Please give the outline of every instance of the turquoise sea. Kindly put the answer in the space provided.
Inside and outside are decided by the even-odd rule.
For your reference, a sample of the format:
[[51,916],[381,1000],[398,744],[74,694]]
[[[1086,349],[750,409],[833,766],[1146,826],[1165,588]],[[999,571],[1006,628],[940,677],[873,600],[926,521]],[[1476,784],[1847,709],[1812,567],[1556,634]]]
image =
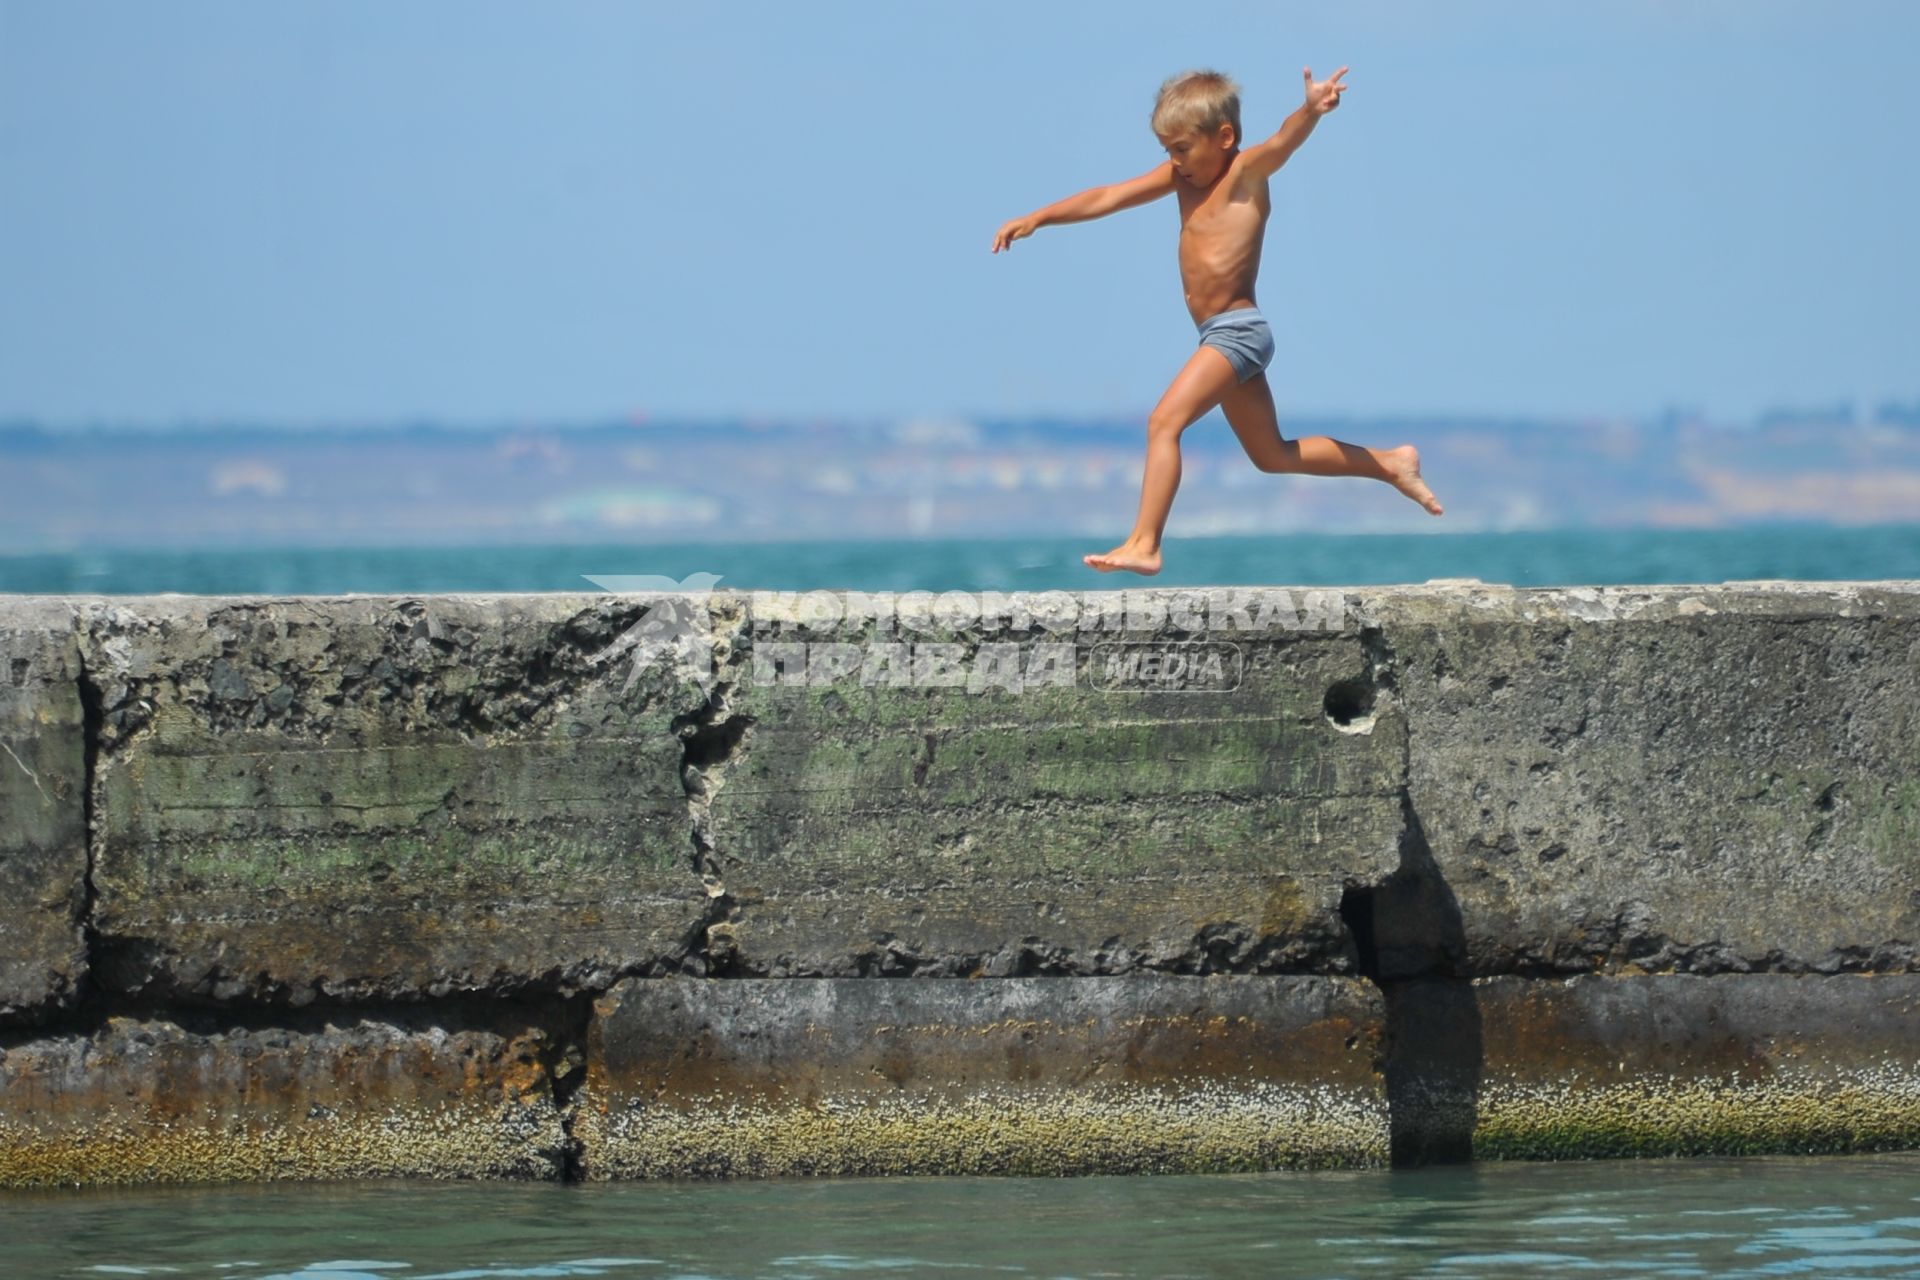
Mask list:
[[484,1280],[495,1277],[608,1277],[612,1280],[833,1280],[837,1277],[1028,1277],[1037,1280],[1264,1277],[1869,1277],[1920,1276],[1920,1155],[1461,1166],[1447,1169],[1051,1180],[927,1178],[710,1184],[305,1184],[0,1195],[0,1273],[13,1277],[193,1276],[253,1280]]
[[1004,590],[1090,590],[1152,585],[1364,585],[1467,576],[1519,586],[1701,582],[1763,578],[1841,579],[1920,578],[1920,511],[1915,523],[1857,527],[1781,524],[1710,530],[1574,530],[1441,534],[1303,534],[1170,539],[1164,570],[1153,578],[1094,572],[1079,561],[1083,553],[1107,550],[1111,542],[1056,538],[938,541],[625,544],[454,547],[101,550],[0,554],[0,592],[114,594],[283,594],[598,591],[587,576],[646,575],[682,580],[695,573],[716,575],[715,589]]

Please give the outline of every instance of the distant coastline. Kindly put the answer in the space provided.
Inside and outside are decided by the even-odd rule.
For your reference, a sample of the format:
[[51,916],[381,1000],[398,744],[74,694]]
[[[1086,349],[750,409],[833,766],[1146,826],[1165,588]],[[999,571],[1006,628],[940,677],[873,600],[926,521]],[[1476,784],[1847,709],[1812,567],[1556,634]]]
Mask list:
[[[469,426],[438,424],[264,426],[237,424],[47,426],[0,421],[0,551],[151,547],[546,543],[1109,535],[1130,518],[1138,492],[1140,423],[1121,420],[998,419],[871,422],[641,419],[600,423]],[[1772,412],[1749,424],[1712,423],[1678,411],[1647,419],[1294,418],[1282,426],[1290,436],[1321,434],[1385,444],[1413,441],[1449,513],[1437,522],[1381,486],[1255,472],[1217,414],[1188,430],[1170,535],[1495,531],[1568,528],[1732,528],[1783,521],[1852,526],[1920,520],[1920,404]]]

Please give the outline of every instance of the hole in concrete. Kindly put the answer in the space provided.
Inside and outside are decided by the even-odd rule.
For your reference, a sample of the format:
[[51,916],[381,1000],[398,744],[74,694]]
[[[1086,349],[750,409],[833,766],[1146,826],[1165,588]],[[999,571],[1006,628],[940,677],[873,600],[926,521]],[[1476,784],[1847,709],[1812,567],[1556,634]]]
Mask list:
[[1329,722],[1342,731],[1351,733],[1368,732],[1375,722],[1375,690],[1371,683],[1361,678],[1339,680],[1329,687],[1323,701],[1324,710]]
[[685,763],[699,769],[711,768],[729,759],[738,749],[753,718],[748,716],[734,715],[722,720],[703,722],[701,713],[676,718],[673,727],[683,740]]

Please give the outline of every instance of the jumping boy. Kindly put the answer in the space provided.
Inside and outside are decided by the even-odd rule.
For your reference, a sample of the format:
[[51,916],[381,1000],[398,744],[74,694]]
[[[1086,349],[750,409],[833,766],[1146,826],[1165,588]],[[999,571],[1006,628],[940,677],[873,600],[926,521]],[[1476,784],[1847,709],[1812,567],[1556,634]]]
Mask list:
[[1263,472],[1366,477],[1388,482],[1437,517],[1443,509],[1421,477],[1418,452],[1411,444],[1381,451],[1316,435],[1289,442],[1279,435],[1275,405],[1263,371],[1275,352],[1270,328],[1255,303],[1254,286],[1270,204],[1268,181],[1340,100],[1346,67],[1319,83],[1305,70],[1306,100],[1272,137],[1242,151],[1238,89],[1232,80],[1216,72],[1198,71],[1172,77],[1161,86],[1150,123],[1170,159],[1131,181],[1086,190],[1002,226],[992,243],[995,254],[1043,226],[1089,220],[1177,193],[1181,220],[1179,260],[1186,302],[1199,331],[1199,348],[1176,376],[1149,417],[1147,455],[1138,518],[1128,539],[1108,553],[1087,555],[1084,562],[1102,572],[1124,569],[1151,576],[1162,568],[1161,537],[1180,478],[1179,436],[1196,420],[1218,405],[1253,463]]

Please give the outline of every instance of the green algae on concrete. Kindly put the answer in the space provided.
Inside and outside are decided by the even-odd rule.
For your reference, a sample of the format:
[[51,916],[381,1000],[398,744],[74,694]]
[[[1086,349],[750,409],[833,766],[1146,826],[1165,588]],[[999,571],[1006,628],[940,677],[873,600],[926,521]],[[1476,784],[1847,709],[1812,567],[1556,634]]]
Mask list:
[[1835,1077],[1725,1078],[1685,1081],[1657,1078],[1603,1087],[1495,1087],[1482,1095],[1480,1120],[1474,1134],[1474,1153],[1480,1159],[1537,1160],[1779,1154],[1839,1154],[1920,1148],[1920,1073],[1909,1060]]
[[96,931],[117,957],[108,978],[122,991],[234,998],[400,998],[451,991],[580,990],[682,955],[708,905],[695,865],[679,721],[704,705],[706,668],[635,667],[620,645],[648,611],[644,600],[568,594],[520,597],[350,598],[332,601],[136,600],[90,605],[85,646],[104,695],[97,784]]
[[[756,677],[757,648],[738,652],[726,710],[749,725],[736,751],[715,765],[703,832],[729,903],[730,958],[741,973],[851,975],[873,970],[1001,973],[1022,954],[1044,957],[1044,972],[1090,973],[1142,967],[1200,972],[1224,962],[1210,947],[1275,968],[1353,970],[1353,951],[1337,911],[1348,886],[1380,882],[1398,865],[1407,724],[1386,696],[1360,724],[1336,723],[1327,712],[1330,689],[1364,687],[1372,658],[1359,634],[1285,629],[1220,637],[1180,629],[1163,614],[1131,643],[1229,643],[1239,663],[1233,688],[1099,688],[1093,652],[1114,633],[1065,634],[1071,681],[1025,688],[891,687],[849,674],[814,684]],[[922,626],[911,640],[946,645],[963,665],[1009,634]],[[867,643],[900,640],[901,629],[866,620],[850,634]],[[759,616],[757,599],[745,622],[756,646],[783,618]],[[1285,913],[1267,909],[1280,896],[1297,905]]]
[[1920,766],[1913,766],[1904,775],[1880,781],[1878,786],[1873,780],[1864,781],[1859,788],[1858,815],[1852,820],[1858,825],[1862,842],[1882,861],[1909,874],[1920,865],[1920,775]]
[[74,1000],[89,968],[82,928],[86,869],[86,729],[80,682],[81,664],[72,607],[56,600],[28,599],[0,602],[0,1023],[46,1014]]

